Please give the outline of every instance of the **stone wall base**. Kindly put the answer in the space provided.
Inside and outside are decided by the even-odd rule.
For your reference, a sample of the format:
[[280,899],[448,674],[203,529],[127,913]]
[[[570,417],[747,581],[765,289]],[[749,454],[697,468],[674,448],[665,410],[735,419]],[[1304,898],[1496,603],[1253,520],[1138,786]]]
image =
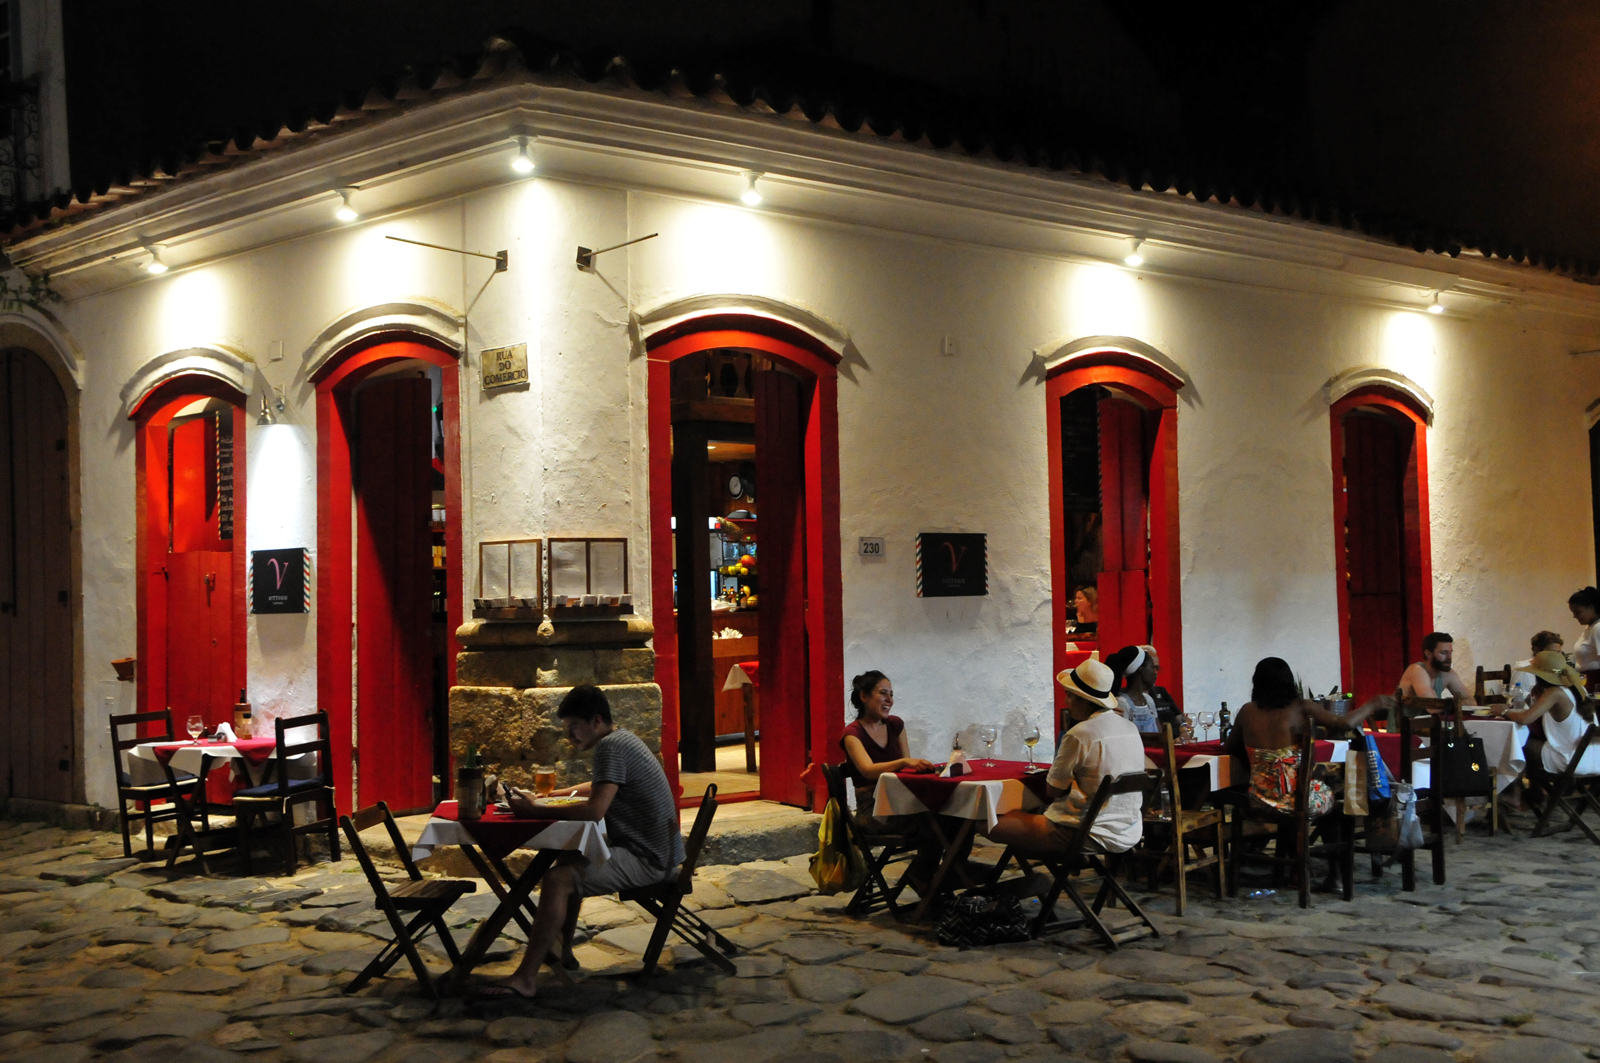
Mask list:
[[20,798],[0,799],[0,817],[17,822],[43,822],[69,829],[116,832],[120,830],[116,811],[96,806]]

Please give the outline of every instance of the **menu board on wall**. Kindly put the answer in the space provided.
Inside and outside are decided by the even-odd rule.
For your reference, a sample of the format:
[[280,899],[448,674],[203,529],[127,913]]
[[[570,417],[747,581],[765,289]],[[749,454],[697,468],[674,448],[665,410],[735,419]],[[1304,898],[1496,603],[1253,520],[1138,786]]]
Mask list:
[[233,416],[231,410],[215,411],[216,463],[216,483],[219,538],[230,541],[233,537],[234,461],[233,438]]

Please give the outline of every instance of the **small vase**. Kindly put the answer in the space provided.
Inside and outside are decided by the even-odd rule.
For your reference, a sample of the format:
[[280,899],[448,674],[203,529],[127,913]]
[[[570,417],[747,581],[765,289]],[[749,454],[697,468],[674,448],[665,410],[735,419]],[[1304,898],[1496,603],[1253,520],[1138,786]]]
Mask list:
[[484,770],[480,767],[457,767],[455,792],[458,809],[458,820],[475,820],[481,818],[485,806],[484,799]]

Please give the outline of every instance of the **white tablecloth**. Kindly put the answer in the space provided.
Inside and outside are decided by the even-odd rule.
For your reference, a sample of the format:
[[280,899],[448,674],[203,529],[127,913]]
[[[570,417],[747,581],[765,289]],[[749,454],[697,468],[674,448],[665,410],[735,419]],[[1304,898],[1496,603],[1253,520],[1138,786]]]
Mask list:
[[[610,853],[601,824],[590,821],[557,821],[519,846],[523,850],[567,850],[577,852],[584,856],[594,868],[610,860]],[[434,848],[443,845],[481,845],[458,820],[432,816],[412,849],[412,860],[422,860],[431,855]]]
[[[202,755],[214,761],[226,760],[234,777],[243,777],[255,786],[262,781],[264,768],[277,757],[276,751],[259,765],[253,763],[234,747],[224,744],[186,745],[179,747],[171,758],[170,764],[174,771],[196,775],[200,772]],[[136,785],[151,785],[167,782],[154,749],[158,746],[173,746],[171,741],[140,743],[129,751],[138,759],[129,761],[129,772]],[[297,754],[290,758],[291,762],[303,759],[305,754]]]
[[[944,807],[936,810],[939,814],[958,818],[982,821],[987,829],[993,829],[1000,815],[1019,808],[1034,809],[1042,807],[1042,802],[1017,779],[966,780],[958,783]],[[883,774],[878,777],[875,789],[872,814],[880,819],[896,815],[912,815],[930,811],[895,774]]]

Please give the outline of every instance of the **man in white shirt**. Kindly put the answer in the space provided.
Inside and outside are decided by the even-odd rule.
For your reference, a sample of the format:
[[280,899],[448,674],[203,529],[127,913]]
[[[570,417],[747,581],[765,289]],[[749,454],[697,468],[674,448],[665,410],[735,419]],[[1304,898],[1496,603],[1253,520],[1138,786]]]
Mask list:
[[[1045,782],[1052,801],[1043,815],[1016,810],[1003,815],[986,836],[995,841],[1033,851],[1063,850],[1070,843],[1093,796],[1105,778],[1144,771],[1143,741],[1134,725],[1114,711],[1118,704],[1111,692],[1114,672],[1100,661],[1088,660],[1056,677],[1068,691],[1068,711],[1075,724],[1063,737]],[[1089,847],[1108,852],[1124,852],[1137,844],[1142,835],[1142,799],[1139,793],[1112,796],[1101,809],[1090,831]]]

